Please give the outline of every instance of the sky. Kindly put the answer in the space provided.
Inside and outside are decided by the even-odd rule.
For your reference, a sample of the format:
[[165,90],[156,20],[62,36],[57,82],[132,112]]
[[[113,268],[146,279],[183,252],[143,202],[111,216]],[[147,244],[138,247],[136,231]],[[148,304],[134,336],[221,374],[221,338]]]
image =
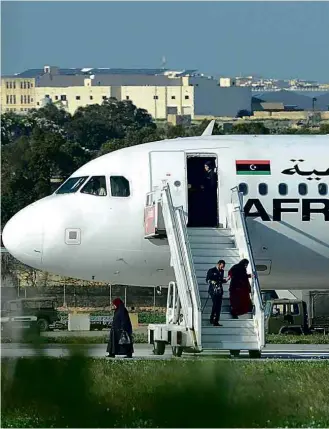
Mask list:
[[40,1],[30,2],[2,1],[1,22],[1,74],[12,74],[31,68],[41,68],[45,65],[67,67],[158,68],[162,66],[162,56],[166,57],[166,67],[172,69],[196,69],[203,73],[219,76],[253,75],[277,78],[298,78],[329,82],[329,2],[176,2],[128,2],[64,1],[52,2]]

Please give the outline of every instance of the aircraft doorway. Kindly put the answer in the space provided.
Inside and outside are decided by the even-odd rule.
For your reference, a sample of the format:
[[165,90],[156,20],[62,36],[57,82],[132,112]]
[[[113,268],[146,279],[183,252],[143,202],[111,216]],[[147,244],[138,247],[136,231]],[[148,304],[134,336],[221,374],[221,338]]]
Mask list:
[[[188,194],[188,227],[218,227],[218,188],[217,165],[217,158],[214,156],[187,156],[187,172]],[[205,165],[207,165],[209,169],[207,172]]]

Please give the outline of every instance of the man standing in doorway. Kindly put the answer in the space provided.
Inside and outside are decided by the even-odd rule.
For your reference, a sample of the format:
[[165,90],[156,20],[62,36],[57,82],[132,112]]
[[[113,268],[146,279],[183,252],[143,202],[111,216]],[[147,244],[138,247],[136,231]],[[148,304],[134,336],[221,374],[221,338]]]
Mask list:
[[210,318],[210,323],[216,326],[223,326],[219,324],[219,322],[221,309],[223,296],[223,283],[226,283],[227,281],[224,277],[225,260],[219,260],[217,264],[214,268],[209,269],[207,273],[206,281],[209,285],[208,293],[212,300],[213,305],[212,306],[212,310]]
[[205,170],[205,174],[203,187],[204,193],[204,208],[205,226],[213,227],[217,227],[218,223],[217,216],[217,175],[212,161],[207,161],[204,166]]

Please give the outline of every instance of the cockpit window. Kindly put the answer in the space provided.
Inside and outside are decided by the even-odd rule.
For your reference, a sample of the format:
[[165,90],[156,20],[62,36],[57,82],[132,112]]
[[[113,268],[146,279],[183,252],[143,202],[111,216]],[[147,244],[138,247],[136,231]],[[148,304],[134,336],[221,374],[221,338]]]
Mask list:
[[87,180],[88,176],[83,176],[85,177],[74,177],[70,178],[62,185],[60,187],[56,192],[56,194],[61,194],[74,193],[78,191],[78,190],[86,180]]
[[107,195],[106,186],[106,181],[105,176],[93,176],[82,189],[81,192],[82,193],[99,196],[105,196]]
[[130,195],[130,187],[129,182],[125,177],[121,176],[111,176],[110,179],[111,191],[111,195],[114,197],[129,197]]

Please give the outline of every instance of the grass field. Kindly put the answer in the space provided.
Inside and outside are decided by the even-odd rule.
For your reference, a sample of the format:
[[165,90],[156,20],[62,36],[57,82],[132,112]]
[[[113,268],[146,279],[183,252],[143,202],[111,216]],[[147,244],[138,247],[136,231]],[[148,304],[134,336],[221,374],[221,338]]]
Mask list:
[[[266,344],[329,344],[329,335],[313,334],[315,335],[268,335],[266,338]],[[45,344],[96,344],[107,343],[109,333],[104,331],[104,335],[98,336],[74,336],[70,335],[66,336],[51,337],[43,336],[40,339],[40,343]],[[147,343],[147,334],[143,333],[136,333],[134,336],[134,342],[137,344]],[[26,343],[31,343],[32,339],[27,336],[20,341]],[[7,343],[12,341],[9,338],[2,337],[0,342]]]
[[182,427],[329,427],[329,364],[325,362],[280,362],[202,361],[194,362],[182,360],[166,361],[113,361],[88,359],[78,355],[67,359],[52,359],[43,357],[32,359],[2,360],[1,373],[2,427]]

